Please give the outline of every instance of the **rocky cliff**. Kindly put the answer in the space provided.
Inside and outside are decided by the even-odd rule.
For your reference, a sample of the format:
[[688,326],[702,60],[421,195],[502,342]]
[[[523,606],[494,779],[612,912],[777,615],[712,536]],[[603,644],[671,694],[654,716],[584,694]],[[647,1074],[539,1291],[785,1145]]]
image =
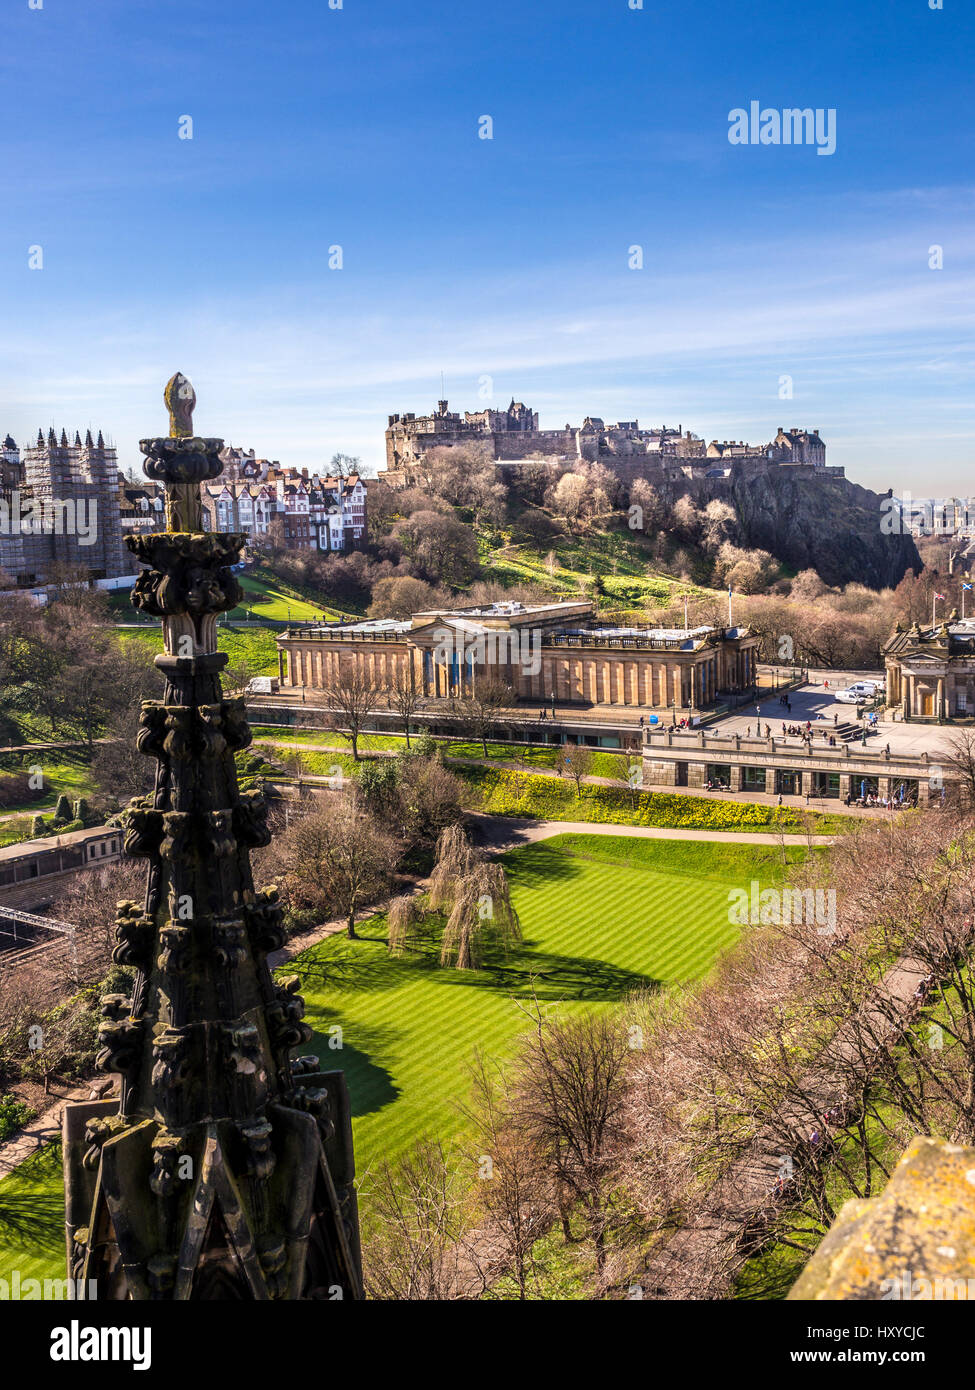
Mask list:
[[731,480],[731,503],[735,507],[744,544],[766,550],[797,570],[813,567],[830,586],[858,581],[873,588],[895,587],[908,569],[920,570],[923,565],[911,535],[884,535],[881,530],[883,495],[839,477],[777,467],[752,475]]

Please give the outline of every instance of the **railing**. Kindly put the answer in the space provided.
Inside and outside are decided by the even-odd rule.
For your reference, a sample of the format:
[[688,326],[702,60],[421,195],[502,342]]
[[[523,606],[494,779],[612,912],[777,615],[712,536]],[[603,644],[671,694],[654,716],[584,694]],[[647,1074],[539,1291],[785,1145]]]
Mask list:
[[788,740],[782,737],[760,738],[744,736],[709,736],[700,730],[682,731],[649,728],[644,730],[644,745],[647,753],[657,749],[700,750],[717,755],[722,753],[807,760],[811,758],[826,769],[833,763],[838,771],[848,770],[851,762],[867,762],[926,771],[931,766],[929,753],[924,752],[919,755],[888,753],[885,748],[860,748],[853,752],[853,745],[843,744],[838,747],[810,744],[805,740]]
[[405,632],[393,632],[385,630],[372,630],[356,632],[333,630],[326,623],[299,627],[288,625],[281,635],[285,639],[309,639],[345,642],[403,641],[406,636]]
[[696,641],[706,642],[708,635],[700,636],[696,638],[663,638],[631,635],[625,636],[610,636],[594,633],[562,634],[558,633],[548,634],[542,633],[541,646],[619,648],[630,649],[691,650],[689,643]]

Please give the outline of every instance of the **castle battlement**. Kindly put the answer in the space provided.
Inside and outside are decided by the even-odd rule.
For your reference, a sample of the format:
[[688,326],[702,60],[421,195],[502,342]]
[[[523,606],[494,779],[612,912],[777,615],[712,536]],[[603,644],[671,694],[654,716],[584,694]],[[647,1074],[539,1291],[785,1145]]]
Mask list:
[[782,428],[770,442],[758,446],[744,441],[713,441],[709,444],[681,425],[641,428],[637,419],[608,423],[599,417],[585,417],[581,425],[541,430],[537,411],[512,399],[507,409],[459,413],[450,411],[448,401],[442,399],[430,415],[390,414],[386,434],[386,477],[396,483],[433,448],[462,446],[481,454],[485,461],[507,465],[528,460],[547,460],[569,466],[579,460],[598,462],[624,473],[641,472],[651,477],[655,466],[671,475],[675,467],[693,470],[687,476],[718,477],[718,470],[738,470],[743,467],[777,465],[825,470],[826,446],[817,429]]

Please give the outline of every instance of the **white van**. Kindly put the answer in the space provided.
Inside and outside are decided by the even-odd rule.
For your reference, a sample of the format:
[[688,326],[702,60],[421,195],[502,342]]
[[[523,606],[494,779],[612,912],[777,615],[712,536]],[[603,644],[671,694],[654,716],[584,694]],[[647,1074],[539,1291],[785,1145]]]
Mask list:
[[847,688],[836,691],[835,697],[838,702],[859,704],[875,698],[877,694],[883,692],[883,687],[879,682],[868,680],[852,682]]

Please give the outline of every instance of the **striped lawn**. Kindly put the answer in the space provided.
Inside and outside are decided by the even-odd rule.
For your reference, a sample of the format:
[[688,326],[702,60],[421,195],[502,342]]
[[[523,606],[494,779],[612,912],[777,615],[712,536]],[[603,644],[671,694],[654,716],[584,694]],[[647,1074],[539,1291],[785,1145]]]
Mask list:
[[[736,938],[738,929],[728,922],[728,891],[757,877],[767,886],[780,880],[783,854],[778,847],[653,840],[627,837],[566,835],[507,854],[506,864],[524,935],[523,946],[507,960],[494,958],[479,972],[444,971],[437,966],[437,941],[431,937],[404,958],[388,958],[384,920],[378,917],[362,927],[358,943],[334,936],[288,966],[302,975],[307,1018],[318,1034],[312,1046],[329,1066],[345,1069],[352,1098],[359,1172],[382,1157],[398,1155],[420,1136],[454,1134],[462,1124],[455,1103],[465,1095],[468,1065],[474,1049],[503,1057],[529,1025],[517,1002],[531,997],[575,1007],[604,1006],[635,990],[700,978]],[[341,1027],[341,1049],[328,1047],[328,1029]],[[802,859],[804,849],[789,847],[789,860]]]
[[[728,890],[759,878],[765,887],[780,880],[783,852],[777,847],[580,835],[563,835],[505,856],[525,941],[509,959],[494,958],[476,973],[444,970],[437,965],[438,943],[431,934],[404,957],[391,959],[386,952],[384,918],[363,925],[359,941],[332,936],[284,968],[302,976],[308,1021],[317,1033],[308,1050],[317,1052],[327,1067],[345,1069],[352,1099],[359,1177],[382,1157],[394,1157],[423,1135],[457,1135],[463,1124],[456,1105],[467,1093],[467,1069],[475,1047],[497,1058],[509,1055],[528,1022],[515,1001],[529,999],[533,988],[540,1000],[574,1008],[605,1007],[632,990],[701,978],[738,932],[728,921]],[[56,1151],[49,1151],[0,1183],[0,1279],[17,1267],[24,1277],[58,1277],[63,1267],[61,1176]],[[804,849],[790,846],[789,860],[802,858]]]

